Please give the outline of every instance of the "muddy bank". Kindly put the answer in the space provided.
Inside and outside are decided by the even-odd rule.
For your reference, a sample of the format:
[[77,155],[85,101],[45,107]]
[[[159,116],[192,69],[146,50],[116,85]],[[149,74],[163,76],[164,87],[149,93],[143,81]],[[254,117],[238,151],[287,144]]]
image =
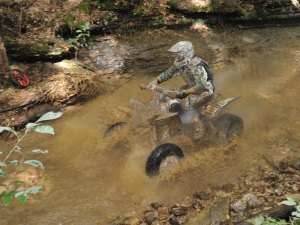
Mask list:
[[[297,24],[300,12],[299,2],[297,0],[265,1],[232,1],[228,2],[220,1],[164,1],[152,4],[146,1],[87,1],[83,0],[60,2],[62,1],[35,1],[23,0],[21,1],[2,1],[0,6],[1,24],[0,23],[1,34],[11,60],[32,62],[41,61],[58,61],[67,58],[72,58],[76,54],[76,50],[84,44],[84,39],[89,37],[87,30],[93,34],[127,34],[141,29],[158,28],[170,28],[187,27],[197,22],[208,24],[219,24],[223,25],[229,22],[233,22],[237,24],[252,23],[253,27],[265,24],[272,25],[280,24],[282,18],[283,26],[288,26]],[[76,30],[87,36],[79,37]],[[88,27],[83,27],[88,24]]]
[[27,75],[30,81],[29,87],[21,88],[15,85],[9,72],[4,77],[0,94],[0,123],[4,126],[9,126],[17,128],[21,128],[25,124],[36,119],[47,111],[53,111],[61,110],[67,106],[86,102],[98,96],[112,91],[116,88],[120,87],[122,83],[127,82],[130,77],[126,72],[129,68],[131,64],[131,59],[134,49],[129,45],[120,41],[117,37],[111,36],[97,38],[90,42],[88,48],[82,49],[77,59],[69,60],[63,60],[57,63],[49,62],[40,62],[31,64],[19,63],[12,64],[8,67],[8,71],[18,70]]
[[[104,94],[106,90],[104,81],[94,76],[83,76],[77,71],[76,73],[59,71],[60,70],[53,69],[54,65],[50,65],[47,70],[47,64],[42,63],[33,66],[29,66],[27,70],[25,68],[28,66],[20,66],[23,71],[27,71],[30,75],[31,82],[30,86],[25,89],[19,89],[10,84],[6,84],[0,95],[1,101],[0,120],[1,125],[19,128],[23,127],[26,123],[31,122],[43,114],[49,111],[58,111],[68,105],[69,105],[86,101],[101,94]],[[38,70],[41,66],[44,70]],[[67,62],[71,64],[76,62]]]
[[180,200],[176,200],[171,204],[156,202],[151,203],[148,208],[135,212],[128,213],[112,220],[109,224],[116,225],[151,224],[182,224],[195,225],[201,224],[205,225],[214,224],[253,224],[251,223],[245,223],[246,219],[254,218],[259,215],[268,216],[278,219],[288,219],[295,207],[284,206],[280,204],[288,197],[299,198],[300,182],[299,158],[295,160],[290,156],[275,162],[269,163],[243,175],[236,184],[229,183],[219,186],[215,186],[203,192],[197,192],[192,195]]

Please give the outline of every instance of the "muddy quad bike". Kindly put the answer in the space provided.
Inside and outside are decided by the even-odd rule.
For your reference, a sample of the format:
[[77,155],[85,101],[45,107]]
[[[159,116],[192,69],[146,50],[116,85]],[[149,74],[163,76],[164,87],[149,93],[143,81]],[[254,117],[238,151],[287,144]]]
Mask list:
[[[236,137],[240,137],[242,135],[244,126],[241,118],[235,115],[228,113],[222,113],[223,109],[238,98],[230,98],[219,101],[216,95],[211,96],[208,102],[196,110],[188,111],[182,110],[178,102],[173,100],[178,92],[174,91],[170,91],[157,86],[151,89],[166,96],[171,99],[168,108],[169,113],[164,113],[159,116],[155,116],[151,121],[154,139],[157,146],[151,153],[148,158],[146,164],[146,174],[149,176],[155,176],[159,174],[160,170],[165,168],[169,169],[171,167],[184,157],[182,149],[177,144],[166,142],[171,137],[180,134],[185,134],[196,137],[192,139],[200,144],[206,143],[227,143],[231,141]],[[206,126],[202,126],[202,135],[195,135],[198,131],[193,122],[195,118],[199,119]],[[141,89],[147,89],[149,86],[141,84]]]
[[[230,142],[233,138],[242,136],[243,130],[243,122],[241,118],[235,115],[228,113],[222,113],[223,109],[238,98],[230,98],[219,101],[217,95],[211,96],[208,102],[198,109],[189,111],[183,110],[175,99],[177,92],[167,90],[158,86],[150,89],[155,91],[155,98],[149,105],[145,105],[138,101],[134,100],[131,105],[133,113],[132,119],[129,124],[123,121],[115,123],[107,128],[104,134],[104,137],[108,136],[117,130],[127,125],[131,126],[132,130],[137,130],[137,135],[142,135],[138,128],[145,127],[150,130],[151,142],[151,146],[153,142],[156,147],[150,154],[146,163],[146,174],[149,176],[155,176],[159,175],[160,171],[164,169],[169,170],[183,158],[184,154],[182,150],[176,143],[181,142],[180,138],[182,134],[188,138],[192,137],[192,141],[198,146],[210,146],[211,144],[226,143]],[[195,118],[200,120],[203,124],[207,124],[210,126],[202,126],[199,133],[199,127],[195,127],[193,122]],[[140,88],[144,90],[150,87],[141,83]],[[165,97],[170,100],[166,102],[161,101],[160,97]],[[148,132],[146,136],[148,137]]]

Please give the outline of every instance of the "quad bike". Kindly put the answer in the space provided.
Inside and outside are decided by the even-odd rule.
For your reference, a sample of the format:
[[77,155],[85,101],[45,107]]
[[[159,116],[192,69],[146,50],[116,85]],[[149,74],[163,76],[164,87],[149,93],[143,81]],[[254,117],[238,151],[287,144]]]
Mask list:
[[[146,110],[141,111],[135,108],[134,110],[138,114],[147,113],[157,107],[159,108],[158,113],[151,114],[151,116],[144,121],[147,122],[147,126],[151,125],[151,131],[153,142],[156,146],[149,156],[146,163],[146,174],[149,176],[158,176],[161,170],[167,168],[168,170],[180,161],[184,156],[182,149],[176,144],[173,141],[177,136],[184,135],[191,137],[194,142],[203,145],[209,143],[229,143],[233,138],[242,136],[244,126],[241,118],[235,115],[228,113],[222,113],[223,109],[238,98],[230,98],[219,101],[217,95],[209,96],[207,103],[195,110],[182,110],[182,108],[179,101],[175,100],[177,92],[168,90],[157,86],[149,88],[150,87],[141,83],[140,88],[144,90],[149,89],[155,91],[156,96],[152,102],[147,106]],[[111,126],[112,131],[113,130],[126,124],[123,122],[119,122]],[[195,126],[195,120],[201,123],[203,127]],[[162,101],[162,97],[168,100],[166,101]]]

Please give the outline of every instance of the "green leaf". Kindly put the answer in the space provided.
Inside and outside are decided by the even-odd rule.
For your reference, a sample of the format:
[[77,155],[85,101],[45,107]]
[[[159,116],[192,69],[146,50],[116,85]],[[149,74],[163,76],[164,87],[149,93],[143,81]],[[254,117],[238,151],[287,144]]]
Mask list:
[[18,160],[13,160],[8,163],[14,166],[17,166],[18,162]]
[[0,167],[0,177],[7,177],[6,171],[5,173]]
[[39,125],[40,124],[34,123],[28,123],[27,125],[26,123],[26,128],[29,129],[30,129]]
[[249,219],[245,222],[248,222],[254,225],[262,225],[264,223],[265,219],[263,216],[260,215],[256,217],[251,219]]
[[21,192],[17,192],[14,197],[20,202],[23,203],[25,203],[27,200],[28,199],[25,192],[23,191],[19,191]]
[[24,203],[26,203],[27,199],[28,199],[27,196],[23,195],[21,195],[16,198],[19,202]]
[[25,190],[25,194],[34,194],[38,193],[42,191],[42,187],[40,186],[33,186]]
[[291,221],[293,222],[292,225],[300,225],[300,218],[295,218]]
[[0,172],[0,177],[8,177],[8,175],[4,172]]
[[6,163],[5,163],[2,161],[0,161],[0,167],[6,167],[7,166]]
[[42,162],[41,162],[37,160],[29,160],[25,161],[22,163],[27,164],[41,169],[45,169],[45,168]]
[[300,205],[297,205],[296,208],[297,211],[300,212]]
[[55,112],[49,111],[51,112],[48,112],[41,116],[36,122],[36,123],[49,120],[53,120],[58,118],[62,116],[61,115],[64,113],[60,112]]
[[66,23],[68,24],[69,28],[72,28],[74,24],[75,17],[71,14],[68,14],[66,17]]
[[292,212],[292,216],[296,216],[296,217],[300,218],[300,213],[298,212]]
[[281,202],[281,204],[282,204],[290,206],[295,206],[296,204],[295,200],[289,197],[288,196],[287,200]]
[[31,151],[33,152],[31,153],[42,154],[47,154],[48,152],[48,150],[36,149]]
[[3,193],[3,196],[1,197],[3,205],[7,206],[8,205],[12,202],[14,196],[14,192],[5,193],[7,192]]
[[277,222],[277,220],[273,218],[269,217],[267,220],[268,222],[275,223]]
[[0,126],[0,133],[4,131],[8,131],[16,135],[17,137],[17,134],[13,128],[9,127],[4,127]]
[[41,125],[37,126],[34,130],[35,132],[42,133],[50,134],[54,134],[54,130],[51,126],[47,125]]

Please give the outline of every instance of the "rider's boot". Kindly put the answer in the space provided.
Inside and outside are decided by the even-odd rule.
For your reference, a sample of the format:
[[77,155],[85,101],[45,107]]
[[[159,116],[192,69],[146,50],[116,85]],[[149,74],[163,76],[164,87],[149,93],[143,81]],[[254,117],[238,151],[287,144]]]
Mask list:
[[217,129],[213,126],[212,122],[207,120],[204,120],[203,122],[203,126],[205,131],[202,139],[205,140],[211,140],[215,137],[217,133]]
[[202,123],[198,117],[196,117],[195,119],[194,117],[193,123],[194,127],[193,131],[194,130],[192,137],[193,140],[198,140],[202,138],[203,138],[204,134],[203,124]]

